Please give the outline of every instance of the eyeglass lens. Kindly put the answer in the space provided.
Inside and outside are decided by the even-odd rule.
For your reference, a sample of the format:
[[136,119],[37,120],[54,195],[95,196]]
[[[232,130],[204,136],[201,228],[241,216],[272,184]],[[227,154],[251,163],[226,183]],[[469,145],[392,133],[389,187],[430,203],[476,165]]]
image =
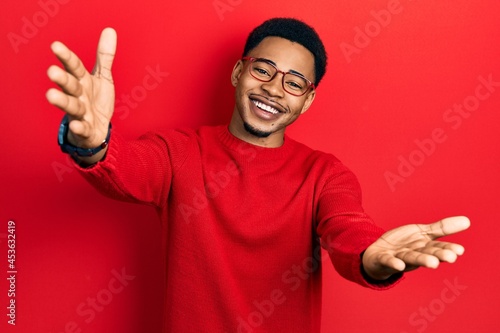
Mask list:
[[[293,95],[301,95],[305,93],[309,87],[309,85],[306,79],[298,75],[291,73],[286,73],[282,81],[284,90]],[[276,76],[277,70],[273,65],[267,62],[257,59],[251,63],[250,68],[250,72],[254,78],[266,82],[270,81]]]

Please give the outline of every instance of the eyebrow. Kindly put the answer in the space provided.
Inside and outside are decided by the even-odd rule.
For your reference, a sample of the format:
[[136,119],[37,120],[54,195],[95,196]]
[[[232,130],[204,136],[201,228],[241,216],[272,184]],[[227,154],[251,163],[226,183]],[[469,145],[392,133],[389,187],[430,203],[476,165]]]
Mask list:
[[[271,64],[275,66],[276,67],[278,67],[276,63],[273,61],[269,59],[265,58],[257,58],[257,60],[266,62]],[[291,69],[287,72],[298,75],[304,78],[307,78],[303,74],[295,70]]]

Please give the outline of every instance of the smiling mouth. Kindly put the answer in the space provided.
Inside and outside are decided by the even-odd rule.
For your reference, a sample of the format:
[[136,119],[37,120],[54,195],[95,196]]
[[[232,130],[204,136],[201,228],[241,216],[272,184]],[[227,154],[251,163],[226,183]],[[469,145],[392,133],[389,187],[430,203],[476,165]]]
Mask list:
[[281,112],[275,108],[261,102],[256,100],[252,100],[253,103],[260,109],[267,112],[274,114],[278,114]]

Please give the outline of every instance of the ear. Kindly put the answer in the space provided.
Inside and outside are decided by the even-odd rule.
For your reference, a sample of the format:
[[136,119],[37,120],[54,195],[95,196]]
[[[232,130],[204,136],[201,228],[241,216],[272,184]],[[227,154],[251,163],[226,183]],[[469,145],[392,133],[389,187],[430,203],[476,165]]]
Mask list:
[[306,112],[309,108],[313,102],[315,98],[316,92],[314,89],[313,90],[308,93],[307,93],[305,102],[304,103],[301,113],[302,114]]
[[236,87],[243,70],[243,62],[240,60],[238,60],[233,69],[231,76],[231,82],[234,87]]

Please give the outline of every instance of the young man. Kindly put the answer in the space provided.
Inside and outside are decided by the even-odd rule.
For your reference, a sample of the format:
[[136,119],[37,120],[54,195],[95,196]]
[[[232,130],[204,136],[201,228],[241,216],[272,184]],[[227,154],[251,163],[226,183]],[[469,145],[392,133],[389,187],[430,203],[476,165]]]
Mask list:
[[402,277],[403,272],[422,266],[436,268],[440,261],[453,262],[465,251],[461,245],[437,241],[436,238],[466,229],[470,225],[466,217],[453,217],[428,225],[406,225],[384,233],[363,211],[359,186],[355,176],[332,155],[312,150],[285,135],[285,129],[310,107],[326,68],[326,55],[322,42],[312,28],[295,19],[270,19],[255,29],[248,38],[242,59],[236,62],[231,77],[235,90],[235,108],[229,125],[149,133],[134,141],[127,142],[117,133],[110,134],[114,102],[114,91],[111,69],[116,47],[116,32],[109,28],[104,30],[98,45],[97,62],[92,74],[88,73],[77,56],[61,43],[55,42],[51,48],[66,69],[50,66],[47,76],[63,90],[50,89],[47,93],[48,101],[66,113],[58,136],[63,151],[70,153],[78,163],[81,174],[99,190],[116,199],[145,203],[155,206],[162,222],[166,261],[165,332],[319,332],[321,308],[321,269],[320,246],[326,249],[336,270],[344,277],[361,285],[375,289],[387,289]]

